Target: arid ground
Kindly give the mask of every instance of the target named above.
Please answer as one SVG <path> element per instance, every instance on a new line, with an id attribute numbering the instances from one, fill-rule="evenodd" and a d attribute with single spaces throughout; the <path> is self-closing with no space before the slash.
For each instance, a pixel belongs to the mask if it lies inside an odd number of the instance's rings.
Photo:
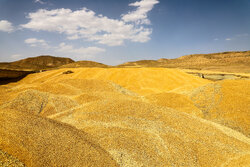
<path id="1" fill-rule="evenodd" d="M 33 167 L 44 166 L 95 166 L 106 167 L 117 166 L 126 167 L 155 166 L 164 167 L 168 166 L 203 167 L 247 167 L 250 163 L 250 66 L 250 51 L 202 55 L 193 55 L 171 60 L 162 59 L 157 61 L 142 61 L 135 63 L 127 63 L 114 67 L 104 65 L 100 63 L 83 61 L 79 62 L 74 62 L 69 59 L 49 60 L 44 61 L 40 59 L 39 62 L 45 62 L 37 66 L 34 59 L 22 65 L 16 64 L 14 70 L 37 72 L 28 75 L 21 79 L 14 82 L 4 83 L 0 88 L 0 166 L 29 166 Z M 5 62 L 3 69 L 10 70 L 10 66 Z"/>

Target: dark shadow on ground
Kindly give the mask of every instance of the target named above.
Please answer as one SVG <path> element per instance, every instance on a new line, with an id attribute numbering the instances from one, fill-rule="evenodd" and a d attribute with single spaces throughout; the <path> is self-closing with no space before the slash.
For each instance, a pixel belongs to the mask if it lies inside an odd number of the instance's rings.
<path id="1" fill-rule="evenodd" d="M 28 74 L 35 73 L 35 71 L 22 71 L 14 70 L 0 69 L 0 85 L 8 84 L 9 83 L 16 82 L 22 79 L 28 75 Z"/>

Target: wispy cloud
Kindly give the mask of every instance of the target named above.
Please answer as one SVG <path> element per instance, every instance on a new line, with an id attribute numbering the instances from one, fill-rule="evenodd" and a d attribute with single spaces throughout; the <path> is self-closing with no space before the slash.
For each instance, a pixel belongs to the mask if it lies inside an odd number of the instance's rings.
<path id="1" fill-rule="evenodd" d="M 137 7 L 138 8 L 134 11 L 127 13 L 129 14 L 122 15 L 122 20 L 126 22 L 135 22 L 137 24 L 150 24 L 150 20 L 148 18 L 147 13 L 152 10 L 155 4 L 159 3 L 159 1 L 157 0 L 141 0 L 143 1 L 138 1 L 134 3 L 129 4 L 129 6 Z"/>
<path id="2" fill-rule="evenodd" d="M 66 34 L 67 38 L 71 40 L 80 39 L 84 39 L 88 41 L 94 41 L 100 44 L 111 46 L 116 46 L 123 45 L 125 40 L 143 43 L 149 41 L 153 29 L 143 26 L 143 24 L 149 24 L 150 22 L 147 17 L 147 12 L 153 8 L 154 4 L 159 3 L 157 0 L 144 0 L 130 4 L 130 6 L 136 6 L 138 7 L 136 11 L 123 15 L 121 19 L 111 19 L 105 16 L 101 15 L 96 15 L 94 11 L 84 8 L 74 11 L 70 9 L 63 9 L 65 8 L 51 10 L 41 9 L 34 13 L 29 13 L 28 18 L 31 20 L 26 24 L 21 25 L 21 27 L 37 31 L 44 31 L 55 32 L 63 34 Z M 135 24 L 139 23 L 140 25 Z"/>
<path id="3" fill-rule="evenodd" d="M 247 33 L 243 33 L 245 34 L 237 34 L 236 37 L 248 37 L 250 35 Z"/>
<path id="4" fill-rule="evenodd" d="M 50 48 L 50 47 L 46 41 L 42 39 L 30 38 L 29 38 L 24 41 L 25 43 L 30 45 L 32 47 L 37 47 Z"/>
<path id="5" fill-rule="evenodd" d="M 68 45 L 64 43 L 61 43 L 57 48 L 55 51 L 61 53 L 65 55 L 72 56 L 79 56 L 87 58 L 94 56 L 101 53 L 105 52 L 105 49 L 97 47 L 85 47 L 87 48 L 82 47 L 78 48 L 74 48 L 72 45 Z"/>
<path id="6" fill-rule="evenodd" d="M 66 56 L 80 56 L 85 58 L 89 58 L 98 54 L 105 52 L 106 50 L 102 48 L 96 47 L 86 47 L 74 48 L 74 46 L 72 45 L 68 45 L 63 42 L 61 43 L 57 46 L 50 46 L 49 47 L 48 42 L 44 41 L 46 40 L 33 38 L 29 38 L 24 41 L 24 42 L 30 46 L 33 47 L 39 47 L 45 49 L 52 49 L 55 51 L 53 52 L 59 53 Z"/>
<path id="7" fill-rule="evenodd" d="M 10 58 L 14 59 L 18 59 L 23 55 L 19 54 L 14 54 L 10 56 L 12 57 Z"/>
<path id="8" fill-rule="evenodd" d="M 1 20 L 0 23 L 0 31 L 7 32 L 9 33 L 14 31 L 14 26 L 13 28 L 12 23 L 6 20 Z"/>
<path id="9" fill-rule="evenodd" d="M 47 3 L 41 0 L 34 0 L 35 3 L 45 4 Z"/>
<path id="10" fill-rule="evenodd" d="M 227 41 L 229 41 L 239 39 L 249 37 L 250 35 L 248 33 L 244 33 L 242 34 L 238 34 L 233 36 L 229 38 L 224 39 Z"/>

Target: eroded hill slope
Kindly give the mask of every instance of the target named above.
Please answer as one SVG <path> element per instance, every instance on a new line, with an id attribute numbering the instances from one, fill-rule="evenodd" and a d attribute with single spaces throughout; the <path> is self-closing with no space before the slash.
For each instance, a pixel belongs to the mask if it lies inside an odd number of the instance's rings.
<path id="1" fill-rule="evenodd" d="M 244 51 L 240 52 L 227 52 L 208 54 L 200 54 L 188 55 L 184 56 L 174 59 L 167 59 L 163 58 L 158 60 L 143 60 L 132 62 L 128 62 L 120 65 L 117 67 L 157 67 L 178 68 L 187 69 L 208 70 L 226 72 L 242 72 L 249 73 L 250 71 L 250 51 Z"/>

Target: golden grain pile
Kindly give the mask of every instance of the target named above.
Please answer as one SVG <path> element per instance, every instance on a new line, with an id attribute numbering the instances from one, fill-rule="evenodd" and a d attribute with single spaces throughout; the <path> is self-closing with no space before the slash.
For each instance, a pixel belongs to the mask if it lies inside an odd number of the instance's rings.
<path id="1" fill-rule="evenodd" d="M 213 82 L 187 74 L 181 70 L 160 68 L 73 68 L 54 70 L 30 75 L 17 83 L 0 86 L 0 92 L 4 94 L 0 99 L 0 149 L 18 159 L 28 166 L 121 166 L 125 167 L 144 166 L 212 166 L 247 166 L 250 162 L 249 115 L 250 85 L 248 80 L 228 80 L 217 82 Z M 69 70 L 73 72 L 69 74 L 62 73 Z"/>
<path id="2" fill-rule="evenodd" d="M 78 130 L 73 127 L 31 114 L 27 112 L 23 112 L 12 110 L 8 110 L 0 110 L 0 145 L 1 149 L 16 157 L 27 166 L 80 166 L 117 166 L 115 162 L 110 155 L 95 142 L 91 138 L 88 134 Z"/>
<path id="3" fill-rule="evenodd" d="M 1 150 L 0 151 L 0 166 L 3 167 L 1 166 L 5 167 L 10 166 L 17 167 L 15 166 L 20 167 L 25 167 L 25 165 L 16 158 L 9 154 Z"/>
<path id="4" fill-rule="evenodd" d="M 250 80 L 226 80 L 208 84 L 195 89 L 190 93 L 190 98 L 194 103 L 196 107 L 200 109 L 203 113 L 205 118 L 224 125 L 241 132 L 249 137 L 250 135 L 250 128 L 249 130 L 250 124 Z"/>

